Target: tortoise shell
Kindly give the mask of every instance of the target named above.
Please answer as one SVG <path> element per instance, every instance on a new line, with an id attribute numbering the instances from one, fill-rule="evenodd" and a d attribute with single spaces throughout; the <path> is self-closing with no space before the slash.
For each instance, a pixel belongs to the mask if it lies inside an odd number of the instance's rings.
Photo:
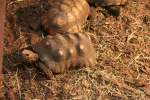
<path id="1" fill-rule="evenodd" d="M 44 14 L 41 19 L 42 21 L 42 25 L 46 31 L 50 34 L 52 34 L 56 32 L 71 32 L 69 33 L 79 32 L 81 30 L 82 26 L 85 22 L 89 14 L 90 10 L 89 6 L 86 0 L 49 0 L 50 7 L 47 13 Z"/>
<path id="2" fill-rule="evenodd" d="M 40 66 L 40 68 L 45 69 L 44 72 L 47 73 L 47 70 L 51 70 L 54 73 L 60 73 L 64 72 L 69 69 L 76 68 L 74 67 L 89 66 L 94 66 L 96 62 L 96 53 L 91 41 L 88 35 L 87 34 L 79 33 L 74 33 L 70 34 L 58 34 L 54 36 L 48 36 L 39 42 L 35 44 L 32 46 L 34 51 L 35 52 L 39 55 L 40 63 L 41 61 L 40 65 L 44 65 L 42 67 Z"/>

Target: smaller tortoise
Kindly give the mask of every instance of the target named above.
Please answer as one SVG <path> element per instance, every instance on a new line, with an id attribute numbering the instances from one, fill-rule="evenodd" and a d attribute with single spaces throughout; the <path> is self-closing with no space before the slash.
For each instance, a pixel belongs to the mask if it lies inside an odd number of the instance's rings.
<path id="1" fill-rule="evenodd" d="M 73 68 L 77 67 L 86 66 L 84 67 L 90 66 L 94 66 L 96 63 L 96 53 L 91 41 L 90 37 L 86 34 L 80 33 L 74 33 L 70 34 L 59 34 L 52 36 L 49 35 L 45 38 L 39 42 L 36 43 L 32 45 L 33 51 L 37 53 L 26 52 L 26 50 L 23 51 L 23 53 L 24 57 L 30 60 L 34 60 L 35 62 L 35 58 L 37 61 L 37 54 L 39 59 L 37 63 L 39 63 L 40 68 L 48 75 L 46 76 L 50 76 L 48 72 L 50 70 L 54 73 L 61 73 Z M 30 55 L 32 54 L 33 56 Z"/>

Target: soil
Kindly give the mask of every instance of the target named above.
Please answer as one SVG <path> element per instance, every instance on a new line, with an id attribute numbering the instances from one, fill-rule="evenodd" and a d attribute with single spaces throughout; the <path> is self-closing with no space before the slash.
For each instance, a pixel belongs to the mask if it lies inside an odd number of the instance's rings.
<path id="1" fill-rule="evenodd" d="M 40 16 L 48 10 L 47 0 L 7 0 L 6 22 L 5 27 L 4 48 L 4 80 L 0 87 L 0 98 L 3 100 L 49 100 L 53 99 L 60 100 L 66 100 L 70 99 L 77 100 L 102 100 L 100 99 L 109 100 L 150 100 L 150 4 L 150 0 L 129 0 L 125 6 L 121 7 L 119 17 L 108 13 L 108 11 L 101 7 L 97 6 L 98 7 L 91 6 L 92 12 L 89 17 L 86 23 L 84 30 L 91 33 L 91 38 L 93 38 L 93 43 L 96 49 L 97 55 L 97 66 L 90 68 L 83 68 L 71 70 L 65 73 L 54 75 L 49 79 L 46 76 L 36 65 L 26 62 L 21 58 L 20 54 L 20 50 L 28 46 L 28 42 L 29 35 L 36 34 L 41 36 L 46 35 L 42 28 L 40 24 Z"/>

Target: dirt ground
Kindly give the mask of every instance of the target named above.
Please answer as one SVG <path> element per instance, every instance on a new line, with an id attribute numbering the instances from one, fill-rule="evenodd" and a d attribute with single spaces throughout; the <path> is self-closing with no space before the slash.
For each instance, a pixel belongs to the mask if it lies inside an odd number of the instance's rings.
<path id="1" fill-rule="evenodd" d="M 20 55 L 20 49 L 26 47 L 28 44 L 28 34 L 36 34 L 43 35 L 43 31 L 40 25 L 40 16 L 48 9 L 47 0 L 7 0 L 7 8 L 5 33 L 4 44 L 5 45 L 4 50 L 5 53 L 4 58 L 4 84 L 0 86 L 0 96 L 2 100 L 49 100 L 53 99 L 58 100 L 120 100 L 150 100 L 150 0 L 127 0 L 129 1 L 126 6 L 122 7 L 121 11 L 119 16 L 113 16 L 107 12 L 104 8 L 98 7 L 92 7 L 93 9 L 90 17 L 89 17 L 84 29 L 86 31 L 91 32 L 91 38 L 93 38 L 93 42 L 97 52 L 97 58 L 98 64 L 93 68 L 83 68 L 76 70 L 71 70 L 65 73 L 52 76 L 51 79 L 48 80 L 45 75 L 38 67 L 33 64 L 28 63 L 23 61 Z"/>

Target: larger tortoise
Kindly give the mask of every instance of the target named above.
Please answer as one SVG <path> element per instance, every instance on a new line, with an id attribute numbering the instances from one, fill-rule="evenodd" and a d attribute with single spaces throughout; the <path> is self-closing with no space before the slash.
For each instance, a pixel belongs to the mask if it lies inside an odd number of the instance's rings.
<path id="1" fill-rule="evenodd" d="M 50 77 L 49 70 L 53 72 L 54 73 L 61 73 L 67 71 L 67 70 L 75 67 L 84 66 L 95 66 L 96 62 L 96 53 L 91 41 L 90 37 L 86 33 L 81 33 L 82 26 L 83 26 L 90 12 L 90 7 L 88 3 L 89 2 L 94 2 L 99 3 L 103 6 L 121 5 L 125 3 L 127 1 L 125 0 L 88 0 L 88 2 L 86 0 L 49 0 L 50 8 L 47 13 L 44 14 L 41 19 L 42 19 L 42 25 L 48 34 L 45 38 L 39 41 L 38 41 L 31 45 L 34 52 L 29 51 L 27 50 L 23 50 L 22 55 L 23 53 L 23 57 L 31 61 L 31 60 L 36 61 L 42 70 Z"/>
<path id="2" fill-rule="evenodd" d="M 102 6 L 114 6 L 123 5 L 125 4 L 127 0 L 86 0 L 88 1 L 84 0 L 49 0 L 50 8 L 47 13 L 44 14 L 41 19 L 42 21 L 42 25 L 46 31 L 50 34 L 54 34 L 55 32 L 59 32 L 61 31 L 73 33 L 73 32 L 77 32 L 81 31 L 81 29 L 87 18 L 90 12 L 90 7 L 88 3 L 96 3 Z"/>
<path id="3" fill-rule="evenodd" d="M 44 14 L 41 19 L 42 19 L 42 25 L 49 34 L 54 34 L 54 32 L 59 32 L 61 31 L 73 33 L 74 32 L 78 32 L 80 31 L 82 26 L 85 22 L 89 14 L 90 10 L 90 8 L 87 2 L 85 1 L 87 0 L 49 0 L 50 8 L 47 13 Z"/>

